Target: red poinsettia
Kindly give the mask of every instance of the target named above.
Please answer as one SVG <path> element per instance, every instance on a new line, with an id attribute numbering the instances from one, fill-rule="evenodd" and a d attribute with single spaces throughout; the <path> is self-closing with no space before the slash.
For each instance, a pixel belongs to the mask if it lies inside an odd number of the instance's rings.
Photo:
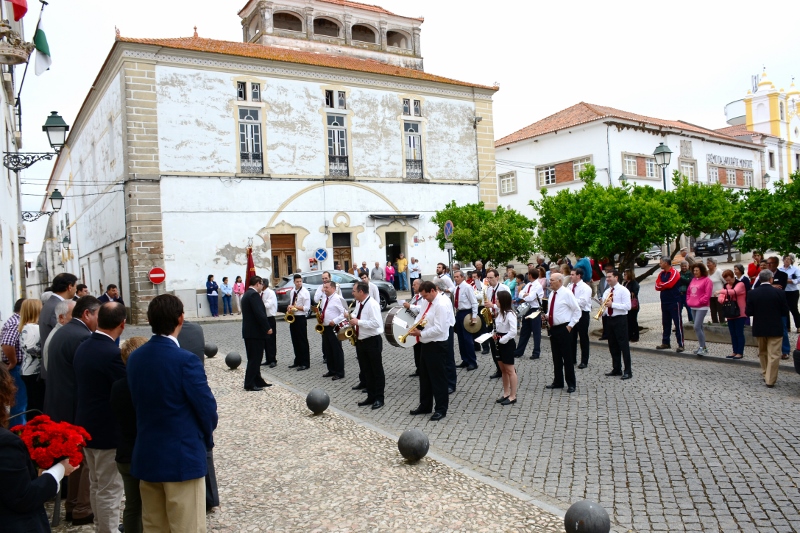
<path id="1" fill-rule="evenodd" d="M 73 425 L 66 422 L 54 422 L 46 415 L 39 415 L 32 419 L 26 424 L 12 427 L 11 431 L 17 434 L 26 445 L 32 459 L 40 468 L 45 469 L 52 467 L 56 463 L 68 457 L 71 466 L 78 466 L 83 458 L 82 449 L 91 438 L 87 431 L 82 427 Z"/>

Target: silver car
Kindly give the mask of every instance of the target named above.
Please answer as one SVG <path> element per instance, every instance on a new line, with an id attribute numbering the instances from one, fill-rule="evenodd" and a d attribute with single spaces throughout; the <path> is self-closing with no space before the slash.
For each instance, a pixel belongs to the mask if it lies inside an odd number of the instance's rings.
<path id="1" fill-rule="evenodd" d="M 349 306 L 353 301 L 353 285 L 360 280 L 347 272 L 336 270 L 330 270 L 332 280 L 336 282 L 340 289 L 343 296 Z M 275 289 L 277 297 L 279 312 L 284 312 L 290 303 L 291 293 L 294 288 L 293 276 L 283 276 Z M 397 295 L 394 286 L 389 282 L 371 280 L 370 283 L 377 286 L 380 296 L 380 306 L 382 311 L 397 301 Z M 317 290 L 322 284 L 322 271 L 317 271 L 300 273 L 303 279 L 303 286 L 308 290 L 312 300 Z M 311 316 L 311 309 L 307 314 Z"/>

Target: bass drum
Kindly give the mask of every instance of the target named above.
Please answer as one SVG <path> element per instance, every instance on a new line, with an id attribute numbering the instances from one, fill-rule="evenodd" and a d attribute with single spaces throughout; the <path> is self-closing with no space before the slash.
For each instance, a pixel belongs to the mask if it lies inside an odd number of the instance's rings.
<path id="1" fill-rule="evenodd" d="M 417 337 L 412 336 L 408 336 L 405 343 L 401 343 L 398 338 L 403 335 L 415 324 L 417 319 L 415 314 L 403 307 L 399 306 L 391 309 L 385 318 L 384 327 L 384 333 L 387 341 L 393 346 L 401 348 L 412 348 L 418 341 Z"/>

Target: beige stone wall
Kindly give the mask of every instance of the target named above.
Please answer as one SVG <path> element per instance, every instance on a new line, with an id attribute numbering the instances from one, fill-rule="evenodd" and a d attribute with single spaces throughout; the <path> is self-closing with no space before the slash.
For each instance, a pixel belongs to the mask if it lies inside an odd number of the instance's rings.
<path id="1" fill-rule="evenodd" d="M 495 155 L 492 101 L 477 100 L 475 104 L 476 116 L 482 117 L 481 122 L 477 123 L 477 139 L 479 182 L 479 196 L 487 209 L 496 209 L 498 205 L 498 184 L 495 163 Z"/>
<path id="2" fill-rule="evenodd" d="M 125 142 L 127 174 L 124 188 L 130 286 L 129 291 L 132 323 L 146 323 L 146 312 L 149 301 L 158 294 L 156 287 L 148 280 L 148 273 L 151 267 L 164 265 L 157 117 L 156 101 L 155 64 L 127 62 L 123 65 L 125 104 Z"/>

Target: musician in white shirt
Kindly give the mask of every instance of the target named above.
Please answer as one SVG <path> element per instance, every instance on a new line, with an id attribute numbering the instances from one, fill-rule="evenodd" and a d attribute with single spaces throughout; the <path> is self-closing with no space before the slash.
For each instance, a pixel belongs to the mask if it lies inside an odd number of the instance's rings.
<path id="1" fill-rule="evenodd" d="M 612 371 L 604 375 L 608 376 L 621 376 L 622 380 L 632 379 L 631 360 L 627 321 L 627 315 L 631 308 L 630 291 L 619 282 L 619 273 L 616 269 L 606 273 L 606 284 L 608 288 L 604 292 L 601 302 L 605 302 L 603 315 L 608 317 L 606 322 L 607 326 L 606 332 L 610 351 L 612 358 Z M 621 369 L 624 361 L 624 373 Z"/>
<path id="2" fill-rule="evenodd" d="M 554 380 L 551 385 L 547 385 L 546 389 L 563 389 L 565 378 L 569 394 L 576 391 L 576 379 L 571 357 L 571 331 L 580 320 L 581 310 L 577 300 L 571 291 L 562 286 L 562 273 L 552 273 L 550 277 L 551 291 L 548 318 L 551 334 L 550 339 L 554 365 Z"/>
<path id="3" fill-rule="evenodd" d="M 382 340 L 381 336 L 383 323 L 379 303 L 369 295 L 369 288 L 365 282 L 358 282 L 353 289 L 353 295 L 358 302 L 349 323 L 355 328 L 356 336 L 356 352 L 361 374 L 362 382 L 366 385 L 367 397 L 364 401 L 358 403 L 359 407 L 370 405 L 373 410 L 381 408 L 384 404 L 385 376 L 382 360 Z"/>
<path id="4" fill-rule="evenodd" d="M 325 295 L 324 286 L 327 283 L 331 281 L 331 276 L 328 271 L 324 271 L 321 276 L 322 278 L 322 285 L 320 285 L 315 292 L 313 303 L 317 306 Z M 326 344 L 321 337 L 321 342 L 323 357 L 323 363 L 327 365 L 328 359 Z M 335 293 L 341 297 L 341 290 L 337 285 Z"/>
<path id="5" fill-rule="evenodd" d="M 291 302 L 287 309 L 287 314 L 293 314 L 295 318 L 294 322 L 290 324 L 290 333 L 295 357 L 293 363 L 289 368 L 295 368 L 299 371 L 307 370 L 310 366 L 310 357 L 308 340 L 307 335 L 307 324 L 306 313 L 310 308 L 310 296 L 307 289 L 303 287 L 303 282 L 301 274 L 295 274 L 293 278 L 295 288 L 291 293 Z"/>
<path id="6" fill-rule="evenodd" d="M 497 293 L 501 291 L 506 291 L 510 292 L 507 286 L 501 282 L 499 274 L 496 269 L 488 269 L 485 278 L 486 285 L 484 303 L 484 307 L 489 308 L 492 313 L 492 316 L 496 316 L 498 308 L 497 305 Z M 487 341 L 483 348 L 487 346 L 491 349 L 492 357 L 496 367 L 496 373 L 489 377 L 492 379 L 501 378 L 502 374 L 499 364 L 499 354 L 494 343 Z M 484 323 L 487 332 L 491 329 Z"/>
<path id="7" fill-rule="evenodd" d="M 455 289 L 455 285 L 451 277 L 447 275 L 447 267 L 442 263 L 438 263 L 436 273 L 438 273 L 434 282 L 439 292 L 451 299 Z"/>
<path id="8" fill-rule="evenodd" d="M 501 291 L 498 295 L 498 314 L 494 320 L 494 341 L 498 344 L 499 362 L 502 372 L 503 395 L 496 401 L 502 405 L 516 404 L 518 382 L 517 375 L 514 365 L 515 355 L 515 338 L 517 327 L 517 316 L 512 306 L 511 294 L 507 291 Z"/>
<path id="9" fill-rule="evenodd" d="M 411 411 L 412 415 L 431 413 L 435 409 L 431 421 L 438 421 L 446 416 L 448 408 L 448 388 L 446 370 L 446 360 L 448 356 L 448 340 L 450 336 L 450 329 L 455 321 L 452 306 L 448 298 L 438 293 L 437 289 L 433 282 L 427 281 L 421 284 L 420 293 L 427 303 L 423 303 L 424 311 L 420 313 L 418 321 L 424 318 L 427 322 L 422 330 L 415 328 L 409 331 L 409 335 L 418 337 L 422 344 L 420 366 L 420 403 L 417 408 Z"/>
<path id="10" fill-rule="evenodd" d="M 421 278 L 415 278 L 412 283 L 412 289 L 414 296 L 412 296 L 411 300 L 403 303 L 404 308 L 412 310 L 418 317 L 422 310 L 420 306 L 424 300 L 419 292 L 419 288 L 422 282 Z M 416 343 L 413 347 L 414 354 L 415 372 L 409 375 L 409 377 L 419 377 L 420 356 L 421 352 L 421 343 Z"/>
<path id="11" fill-rule="evenodd" d="M 581 317 L 577 325 L 571 332 L 572 345 L 571 350 L 573 364 L 577 364 L 577 351 L 578 343 L 580 340 L 581 356 L 581 361 L 577 368 L 582 369 L 588 367 L 589 355 L 589 330 L 592 295 L 592 287 L 583 281 L 583 277 L 584 273 L 582 268 L 578 267 L 571 270 L 570 277 L 572 282 L 570 288 L 571 291 L 576 298 L 581 309 Z"/>
<path id="12" fill-rule="evenodd" d="M 466 330 L 463 323 L 468 316 L 471 316 L 470 320 L 471 324 L 476 324 L 478 320 L 478 303 L 474 293 L 474 289 L 466 282 L 463 271 L 454 271 L 456 285 L 454 300 L 455 319 L 454 332 L 458 339 L 459 349 L 461 360 L 460 368 L 465 368 L 469 371 L 477 369 L 477 364 L 472 333 Z"/>
<path id="13" fill-rule="evenodd" d="M 345 373 L 344 364 L 344 356 L 341 342 L 334 331 L 334 327 L 345 318 L 347 311 L 344 299 L 336 294 L 337 285 L 333 280 L 323 284 L 324 297 L 319 304 L 319 312 L 322 317 L 322 322 L 324 329 L 322 336 L 323 344 L 323 352 L 327 354 L 327 371 L 322 377 L 331 377 L 334 381 L 344 378 Z"/>
<path id="14" fill-rule="evenodd" d="M 277 308 L 278 304 L 275 292 L 269 287 L 267 278 L 263 278 L 264 286 L 261 296 L 262 301 L 264 304 L 270 328 L 267 332 L 267 337 L 265 345 L 266 358 L 266 362 L 261 364 L 274 368 L 277 364 L 277 339 L 276 334 L 277 330 L 276 323 Z"/>
<path id="15" fill-rule="evenodd" d="M 377 285 L 371 283 L 368 274 L 362 273 L 361 272 L 360 277 L 361 281 L 367 283 L 369 288 L 369 294 L 371 298 L 372 298 L 380 304 L 380 294 Z"/>
<path id="16" fill-rule="evenodd" d="M 524 353 L 532 333 L 534 340 L 534 344 L 532 354 L 529 359 L 539 359 L 541 351 L 541 334 L 542 322 L 540 316 L 532 318 L 527 317 L 541 310 L 542 301 L 544 297 L 544 291 L 538 280 L 539 275 L 537 269 L 531 269 L 528 273 L 528 283 L 519 291 L 519 298 L 531 307 L 525 316 L 519 318 L 522 322 L 519 341 L 516 346 L 515 357 L 522 357 Z"/>

